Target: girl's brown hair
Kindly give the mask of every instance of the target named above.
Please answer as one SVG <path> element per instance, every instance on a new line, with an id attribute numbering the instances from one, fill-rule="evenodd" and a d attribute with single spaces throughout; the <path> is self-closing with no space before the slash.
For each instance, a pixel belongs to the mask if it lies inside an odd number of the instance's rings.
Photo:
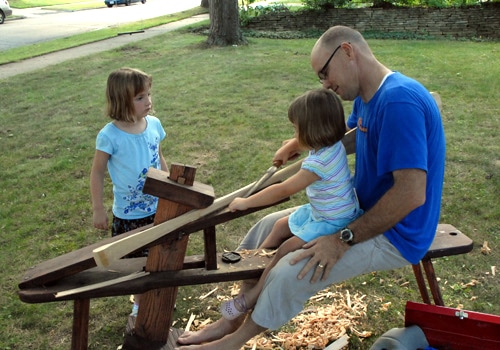
<path id="1" fill-rule="evenodd" d="M 342 139 L 346 131 L 346 126 L 344 118 L 344 111 L 340 100 L 332 91 L 325 89 L 318 89 L 309 91 L 295 99 L 290 105 L 288 111 L 289 120 L 298 128 L 298 140 L 300 145 L 309 149 L 319 150 L 321 148 L 333 145 Z"/>
<path id="2" fill-rule="evenodd" d="M 107 81 L 106 94 L 107 104 L 106 113 L 110 118 L 121 121 L 130 122 L 134 122 L 135 120 L 133 101 L 133 98 L 142 92 L 147 91 L 152 87 L 152 77 L 149 75 L 137 69 L 129 68 L 120 68 L 110 74 Z"/>

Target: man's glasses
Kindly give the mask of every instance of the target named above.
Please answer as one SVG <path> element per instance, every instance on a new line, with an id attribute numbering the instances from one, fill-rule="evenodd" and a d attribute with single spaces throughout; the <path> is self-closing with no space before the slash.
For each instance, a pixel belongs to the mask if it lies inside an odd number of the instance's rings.
<path id="1" fill-rule="evenodd" d="M 341 47 L 341 45 L 339 45 L 333 52 L 324 65 L 322 69 L 318 72 L 318 76 L 321 83 L 327 79 L 328 74 L 327 72 L 328 66 L 335 54 Z"/>

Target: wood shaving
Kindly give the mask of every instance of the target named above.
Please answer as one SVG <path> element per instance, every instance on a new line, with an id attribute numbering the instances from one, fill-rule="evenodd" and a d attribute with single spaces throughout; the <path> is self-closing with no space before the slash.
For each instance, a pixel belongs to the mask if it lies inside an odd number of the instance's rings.
<path id="1" fill-rule="evenodd" d="M 195 319 L 195 315 L 193 314 L 192 313 L 189 319 L 185 328 L 185 331 L 189 331 L 193 322 Z"/>
<path id="2" fill-rule="evenodd" d="M 391 306 L 391 302 L 386 302 L 388 303 L 383 303 L 380 308 L 381 311 L 388 311 L 390 306 Z"/>
<path id="3" fill-rule="evenodd" d="M 264 249 L 263 249 L 261 250 L 260 250 L 258 255 L 260 256 L 271 257 L 275 255 L 277 251 L 278 250 L 274 250 L 268 251 Z"/>
<path id="4" fill-rule="evenodd" d="M 487 255 L 491 254 L 491 248 L 489 248 L 488 243 L 487 241 L 484 241 L 482 247 L 480 251 L 482 253 L 480 254 Z"/>
<path id="5" fill-rule="evenodd" d="M 461 286 L 464 290 L 464 288 L 476 286 L 479 282 L 476 280 L 471 280 L 471 281 L 465 284 L 462 284 Z"/>
<path id="6" fill-rule="evenodd" d="M 199 297 L 199 300 L 202 300 L 206 298 L 212 294 L 219 289 L 218 288 L 217 286 L 216 288 L 215 288 L 206 294 Z"/>

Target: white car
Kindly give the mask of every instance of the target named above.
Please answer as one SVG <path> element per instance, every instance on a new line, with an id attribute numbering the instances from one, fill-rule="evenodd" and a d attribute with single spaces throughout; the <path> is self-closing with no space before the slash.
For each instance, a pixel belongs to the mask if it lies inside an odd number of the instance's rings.
<path id="1" fill-rule="evenodd" d="M 12 10 L 9 5 L 9 2 L 6 0 L 0 0 L 0 24 L 3 24 L 5 20 L 6 17 L 12 15 Z"/>

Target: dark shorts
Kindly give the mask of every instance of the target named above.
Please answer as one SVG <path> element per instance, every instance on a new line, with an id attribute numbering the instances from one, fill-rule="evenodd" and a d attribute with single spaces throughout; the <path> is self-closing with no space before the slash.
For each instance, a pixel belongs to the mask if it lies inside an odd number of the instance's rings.
<path id="1" fill-rule="evenodd" d="M 112 230 L 112 235 L 113 237 L 130 231 L 153 223 L 155 215 L 152 215 L 144 218 L 138 219 L 134 219 L 130 220 L 117 218 L 117 217 L 113 215 Z M 147 257 L 148 255 L 148 249 L 145 249 L 141 251 L 134 252 L 125 256 L 124 258 Z"/>

